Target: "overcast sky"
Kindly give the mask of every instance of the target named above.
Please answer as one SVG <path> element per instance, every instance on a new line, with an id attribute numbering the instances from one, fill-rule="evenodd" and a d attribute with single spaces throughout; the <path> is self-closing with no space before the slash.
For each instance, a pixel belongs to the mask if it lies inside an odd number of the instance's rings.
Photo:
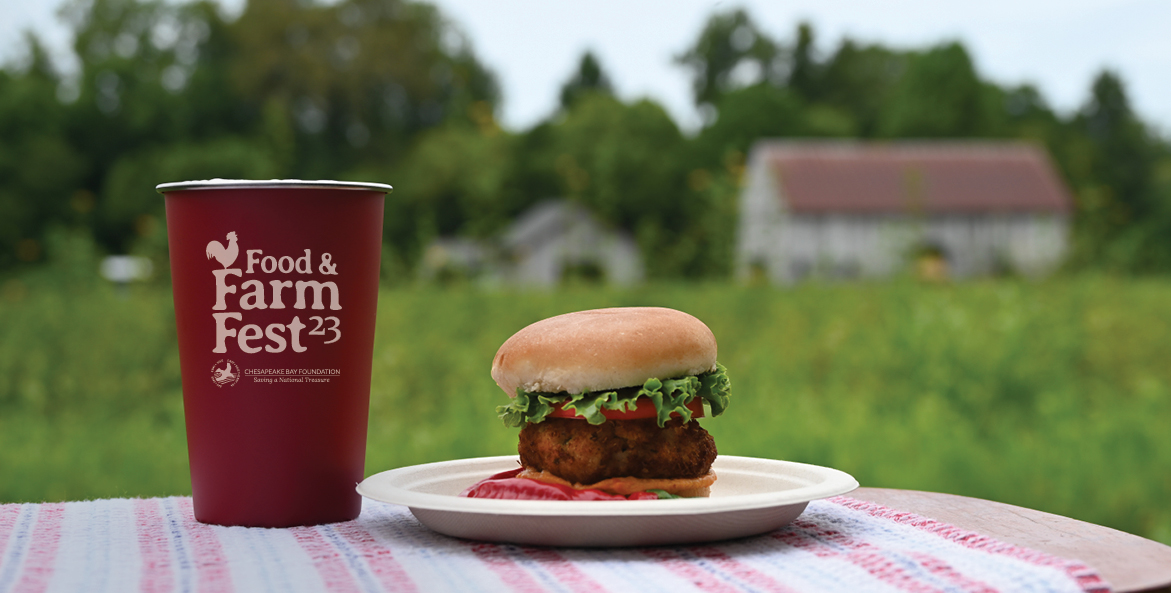
<path id="1" fill-rule="evenodd" d="M 1166 134 L 1171 133 L 1171 0 L 742 0 L 738 2 L 687 0 L 592 0 L 573 3 L 556 0 L 439 0 L 434 2 L 468 35 L 478 56 L 496 73 L 503 89 L 502 120 L 514 131 L 531 125 L 554 111 L 561 85 L 572 73 L 583 51 L 593 49 L 623 98 L 650 97 L 665 105 L 685 128 L 695 128 L 699 119 L 692 106 L 687 74 L 672 58 L 690 45 L 711 13 L 744 6 L 764 30 L 785 41 L 790 40 L 799 20 L 812 23 L 822 55 L 831 52 L 844 37 L 902 48 L 918 48 L 958 39 L 969 49 L 982 76 L 1002 84 L 1034 83 L 1055 108 L 1067 113 L 1085 102 L 1093 76 L 1106 66 L 1121 73 L 1138 113 Z M 67 54 L 69 33 L 55 16 L 58 0 L 0 0 L 0 57 L 9 59 L 18 54 L 22 29 L 36 29 L 60 54 Z M 239 10 L 244 0 L 220 0 L 229 13 Z"/>

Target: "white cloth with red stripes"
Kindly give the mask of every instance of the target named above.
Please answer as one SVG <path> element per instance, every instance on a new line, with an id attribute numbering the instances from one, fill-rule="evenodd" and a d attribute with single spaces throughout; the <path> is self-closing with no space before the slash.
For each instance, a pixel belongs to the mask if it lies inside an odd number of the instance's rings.
<path id="1" fill-rule="evenodd" d="M 845 497 L 812 502 L 802 516 L 786 528 L 754 538 L 698 545 L 621 549 L 572 549 L 542 548 L 464 541 L 435 534 L 417 522 L 406 508 L 367 500 L 356 521 L 312 527 L 273 529 L 208 526 L 194 521 L 190 497 L 155 499 L 113 499 L 82 502 L 0 505 L 0 593 L 81 592 L 346 592 L 419 591 L 620 592 L 856 591 L 971 592 L 1017 591 L 1106 592 L 1110 587 L 1094 570 L 1080 563 L 1021 548 L 918 516 Z"/>

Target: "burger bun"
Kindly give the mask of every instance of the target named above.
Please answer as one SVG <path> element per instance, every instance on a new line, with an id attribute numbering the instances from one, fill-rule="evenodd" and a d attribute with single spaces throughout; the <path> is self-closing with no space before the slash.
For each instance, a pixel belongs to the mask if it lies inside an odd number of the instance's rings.
<path id="1" fill-rule="evenodd" d="M 650 378 L 666 379 L 709 372 L 716 368 L 717 345 L 713 333 L 703 322 L 685 312 L 659 307 L 631 307 L 588 310 L 551 317 L 527 326 L 505 341 L 494 358 L 491 374 L 497 385 L 510 396 L 514 397 L 518 388 L 531 392 L 559 393 L 564 392 L 573 394 L 643 385 Z"/>

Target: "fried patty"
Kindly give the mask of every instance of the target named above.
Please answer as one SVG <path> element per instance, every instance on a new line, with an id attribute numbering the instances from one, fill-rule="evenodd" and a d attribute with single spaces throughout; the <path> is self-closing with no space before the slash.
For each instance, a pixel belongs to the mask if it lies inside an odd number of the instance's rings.
<path id="1" fill-rule="evenodd" d="M 653 419 L 637 420 L 608 420 L 597 426 L 580 419 L 548 418 L 542 422 L 526 425 L 520 433 L 518 449 L 522 465 L 533 470 L 551 472 L 573 483 L 588 484 L 613 477 L 660 478 L 698 478 L 709 471 L 717 453 L 713 438 L 695 420 L 684 424 L 680 418 L 672 419 L 661 429 Z"/>

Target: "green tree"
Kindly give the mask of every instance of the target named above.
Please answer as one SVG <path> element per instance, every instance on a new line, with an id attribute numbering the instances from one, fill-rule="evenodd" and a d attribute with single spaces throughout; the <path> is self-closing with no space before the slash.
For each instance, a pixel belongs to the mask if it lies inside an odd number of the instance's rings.
<path id="1" fill-rule="evenodd" d="M 718 104 L 716 120 L 701 130 L 694 143 L 694 152 L 703 162 L 718 163 L 727 158 L 730 152 L 746 154 L 757 140 L 769 138 L 798 137 L 850 137 L 856 134 L 856 124 L 848 112 L 825 104 L 807 102 L 788 86 L 779 88 L 766 82 L 725 93 Z"/>
<path id="2" fill-rule="evenodd" d="M 304 175 L 323 176 L 377 162 L 388 163 L 404 157 L 416 134 L 452 118 L 468 121 L 478 104 L 496 105 L 498 91 L 494 77 L 476 59 L 467 40 L 432 5 L 395 0 L 351 0 L 325 5 L 289 0 L 252 0 L 231 29 L 238 53 L 231 66 L 233 84 L 250 104 L 269 108 L 290 118 L 295 139 L 294 169 Z"/>
<path id="3" fill-rule="evenodd" d="M 93 208 L 92 194 L 74 193 L 92 165 L 89 160 L 70 143 L 68 136 L 68 113 L 56 98 L 62 81 L 39 39 L 30 33 L 26 38 L 24 65 L 12 65 L 0 70 L 0 270 L 23 262 L 29 263 L 42 260 L 45 253 L 45 233 L 52 224 L 85 225 Z"/>
<path id="4" fill-rule="evenodd" d="M 860 46 L 846 38 L 823 68 L 819 86 L 820 98 L 823 102 L 848 114 L 856 123 L 857 135 L 864 137 L 872 137 L 878 134 L 879 120 L 884 107 L 907 69 L 908 55 L 877 45 Z"/>
<path id="5" fill-rule="evenodd" d="M 657 104 L 644 100 L 628 105 L 606 94 L 596 93 L 580 97 L 577 103 L 556 126 L 555 165 L 563 194 L 580 200 L 610 222 L 632 229 L 670 209 L 679 185 L 674 161 L 683 143 L 682 134 L 666 112 Z"/>
<path id="6" fill-rule="evenodd" d="M 691 71 L 693 94 L 697 106 L 714 106 L 723 94 L 736 88 L 765 80 L 776 82 L 784 67 L 778 47 L 753 21 L 745 10 L 737 9 L 710 17 L 699 37 L 692 47 L 676 57 L 676 62 Z"/>
<path id="7" fill-rule="evenodd" d="M 134 188 L 108 179 L 111 172 L 142 168 L 128 163 L 152 159 L 171 150 L 174 144 L 200 144 L 251 129 L 255 110 L 249 110 L 228 83 L 226 67 L 234 52 L 226 24 L 213 2 L 197 2 L 180 5 L 132 0 L 77 0 L 63 10 L 74 31 L 74 49 L 81 62 L 76 100 L 69 104 L 70 124 L 67 136 L 93 163 L 82 186 L 98 198 L 92 222 L 97 240 L 109 251 L 127 252 L 145 228 L 142 216 L 158 214 L 161 199 L 152 191 L 156 174 L 143 177 Z M 215 169 L 203 171 L 223 178 Z"/>
<path id="8" fill-rule="evenodd" d="M 1082 179 L 1078 186 L 1078 227 L 1082 262 L 1102 264 L 1114 269 L 1155 271 L 1171 269 L 1171 242 L 1167 238 L 1171 223 L 1171 184 L 1157 182 L 1156 171 L 1161 159 L 1165 164 L 1171 151 L 1165 142 L 1161 143 L 1139 119 L 1132 109 L 1122 81 L 1114 72 L 1104 71 L 1097 76 L 1092 85 L 1090 99 L 1073 120 L 1072 127 L 1084 137 Z"/>
<path id="9" fill-rule="evenodd" d="M 87 152 L 100 158 L 95 176 L 101 177 L 111 161 L 124 151 L 142 145 L 158 145 L 180 140 L 205 139 L 236 130 L 249 123 L 251 114 L 240 110 L 241 97 L 226 83 L 226 67 L 233 50 L 217 5 L 206 1 L 180 5 L 132 0 L 76 0 L 63 11 L 74 30 L 74 49 L 81 63 L 78 97 L 72 106 L 75 140 Z"/>
<path id="10" fill-rule="evenodd" d="M 420 258 L 422 247 L 437 236 L 466 235 L 484 238 L 504 227 L 518 210 L 502 200 L 513 152 L 514 137 L 499 131 L 485 131 L 472 126 L 453 122 L 424 132 L 413 149 L 396 170 L 396 190 L 387 201 L 385 232 L 393 256 L 410 265 Z"/>
<path id="11" fill-rule="evenodd" d="M 813 100 L 819 98 L 821 89 L 822 65 L 818 63 L 814 54 L 814 33 L 811 25 L 804 22 L 798 26 L 797 37 L 792 56 L 790 72 L 787 83 L 789 87 L 807 100 Z"/>
<path id="12" fill-rule="evenodd" d="M 966 50 L 958 43 L 949 43 L 911 57 L 906 71 L 892 90 L 883 106 L 878 123 L 878 134 L 885 137 L 947 138 L 988 136 L 1000 132 L 998 117 L 1002 112 L 1002 106 L 995 103 L 995 89 L 980 80 Z"/>
<path id="13" fill-rule="evenodd" d="M 687 146 L 681 131 L 661 106 L 647 100 L 626 104 L 604 93 L 583 94 L 570 110 L 551 127 L 553 164 L 562 195 L 580 201 L 603 219 L 634 234 L 644 255 L 649 275 L 657 277 L 679 277 L 704 273 L 705 239 L 698 224 L 704 213 L 703 197 L 688 187 L 685 160 Z"/>
<path id="14" fill-rule="evenodd" d="M 161 200 L 153 191 L 154 183 L 194 177 L 265 177 L 346 178 L 361 174 L 368 179 L 382 180 L 402 160 L 421 132 L 450 120 L 486 129 L 495 127 L 496 83 L 460 34 L 433 6 L 400 0 L 350 0 L 326 5 L 287 0 L 251 0 L 238 20 L 225 22 L 216 3 L 207 0 L 175 4 L 158 0 L 74 0 L 62 12 L 75 32 L 74 50 L 82 65 L 75 85 L 55 77 L 42 85 L 49 96 L 63 88 L 67 102 L 41 101 L 42 109 L 59 109 L 64 117 L 24 118 L 45 123 L 63 121 L 48 137 L 79 155 L 77 160 L 58 154 L 58 181 L 70 186 L 57 194 L 56 202 L 94 211 L 83 216 L 107 251 L 126 252 L 146 238 L 142 231 L 161 215 Z M 45 216 L 59 221 L 83 215 L 67 211 Z M 26 234 L 37 225 L 19 224 Z"/>
<path id="15" fill-rule="evenodd" d="M 605 73 L 596 57 L 591 51 L 587 51 L 583 55 L 579 63 L 578 69 L 571 79 L 562 86 L 560 97 L 560 105 L 563 110 L 569 109 L 580 96 L 588 92 L 599 92 L 609 94 L 613 93 L 612 85 L 609 78 Z"/>
<path id="16" fill-rule="evenodd" d="M 556 145 L 557 141 L 557 128 L 553 120 L 548 120 L 539 123 L 531 128 L 516 135 L 501 198 L 508 206 L 508 211 L 515 214 L 539 201 L 564 195 L 562 189 L 562 178 L 557 171 L 556 162 L 558 155 Z"/>
<path id="17" fill-rule="evenodd" d="M 1114 72 L 1106 71 L 1098 75 L 1092 85 L 1090 102 L 1079 113 L 1076 122 L 1093 142 L 1096 148 L 1094 175 L 1098 181 L 1107 186 L 1129 212 L 1126 216 L 1143 216 L 1148 206 L 1144 199 L 1150 187 L 1156 156 L 1154 142 L 1145 126 L 1133 112 L 1122 81 Z"/>
<path id="18" fill-rule="evenodd" d="M 168 266 L 164 200 L 153 188 L 160 183 L 183 180 L 220 178 L 235 179 L 266 179 L 279 178 L 281 169 L 278 157 L 263 146 L 245 137 L 225 135 L 210 140 L 173 143 L 125 154 L 115 161 L 104 178 L 100 193 L 103 197 L 98 215 L 105 228 L 125 227 L 116 250 L 120 252 L 134 252 L 154 259 L 156 268 L 162 270 Z"/>
<path id="19" fill-rule="evenodd" d="M 804 114 L 806 105 L 794 92 L 763 83 L 725 93 L 721 98 L 716 108 L 717 118 L 701 130 L 691 145 L 693 167 L 718 168 L 728 158 L 742 160 L 755 142 L 761 139 L 801 135 L 805 129 Z"/>

